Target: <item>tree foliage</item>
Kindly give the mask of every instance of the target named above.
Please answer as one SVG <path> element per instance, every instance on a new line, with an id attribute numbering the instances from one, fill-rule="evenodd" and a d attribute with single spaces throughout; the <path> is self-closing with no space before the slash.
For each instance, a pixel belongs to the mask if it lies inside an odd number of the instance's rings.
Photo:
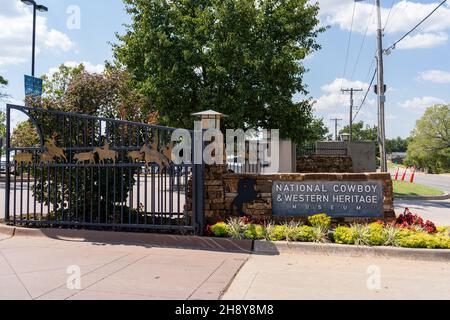
<path id="1" fill-rule="evenodd" d="M 297 92 L 307 96 L 307 89 L 302 77 L 306 71 L 302 63 L 304 57 L 320 48 L 315 39 L 323 29 L 318 27 L 318 4 L 312 5 L 306 0 L 175 0 L 124 0 L 132 21 L 124 35 L 118 35 L 120 43 L 114 46 L 114 52 L 117 62 L 127 67 L 137 82 L 138 86 L 160 112 L 160 123 L 172 126 L 190 128 L 193 124 L 191 113 L 211 109 L 230 115 L 224 122 L 226 126 L 237 128 L 253 128 L 280 129 L 282 136 L 298 140 L 307 139 L 311 132 L 312 112 L 310 99 L 293 103 L 293 97 Z"/>
<path id="2" fill-rule="evenodd" d="M 386 151 L 388 154 L 394 152 L 407 152 L 408 145 L 410 141 L 410 138 L 402 139 L 404 138 L 398 137 L 397 138 L 391 139 L 387 139 L 386 142 Z"/>
<path id="3" fill-rule="evenodd" d="M 4 111 L 2 110 L 0 110 L 0 137 L 4 137 L 6 134 L 6 116 Z M 8 81 L 0 75 L 0 101 L 7 97 L 7 94 L 2 91 L 4 86 L 8 85 Z"/>
<path id="4" fill-rule="evenodd" d="M 428 108 L 423 116 L 417 121 L 416 126 L 411 135 L 411 141 L 408 147 L 408 155 L 406 161 L 426 169 L 432 173 L 437 173 L 450 172 L 450 104 L 445 105 L 436 105 Z"/>
<path id="5" fill-rule="evenodd" d="M 39 137 L 35 127 L 28 119 L 18 124 L 14 130 L 11 136 L 11 146 L 19 148 L 26 147 L 31 147 L 39 145 Z"/>
<path id="6" fill-rule="evenodd" d="M 44 92 L 42 98 L 38 99 L 29 98 L 28 105 L 33 105 L 48 109 L 57 110 L 66 112 L 144 122 L 148 122 L 148 114 L 144 112 L 150 109 L 147 99 L 130 85 L 132 81 L 130 74 L 124 70 L 108 66 L 102 74 L 90 73 L 86 71 L 83 65 L 72 68 L 62 65 L 56 72 L 49 76 L 44 78 Z M 135 183 L 135 169 L 125 170 L 107 170 L 109 168 L 66 170 L 63 179 L 57 171 L 45 166 L 34 169 L 32 174 L 40 178 L 34 189 L 35 197 L 47 205 L 52 204 L 54 218 L 60 217 L 64 213 L 68 218 L 71 214 L 73 219 L 77 208 L 90 208 L 99 205 L 100 217 L 92 217 L 92 222 L 104 222 L 108 219 L 112 220 L 117 218 L 118 212 L 113 210 L 114 206 L 113 199 L 127 199 L 130 189 Z M 30 114 L 38 123 L 44 139 L 55 138 L 57 146 L 66 148 L 65 154 L 71 163 L 76 151 L 68 150 L 70 146 L 81 147 L 92 150 L 98 144 L 106 141 L 105 135 L 101 131 L 98 122 L 88 123 L 83 119 L 75 117 L 64 117 L 36 110 L 31 110 Z M 25 121 L 15 128 L 12 138 L 12 142 L 16 147 L 31 146 L 39 143 L 38 133 L 30 121 Z M 108 139 L 114 141 L 120 133 L 125 141 L 130 141 L 131 132 L 127 131 L 121 133 L 116 130 L 111 130 Z M 128 181 L 121 190 L 118 183 L 115 189 L 107 182 L 120 181 Z M 67 188 L 71 181 L 77 181 L 77 188 Z M 119 151 L 119 158 L 124 160 L 126 151 Z M 125 213 L 132 209 L 124 206 Z M 96 137 L 89 140 L 84 137 Z"/>
<path id="7" fill-rule="evenodd" d="M 353 123 L 352 128 L 352 132 L 353 140 L 356 141 L 376 141 L 377 143 L 378 137 L 378 131 L 377 126 L 371 126 L 367 124 L 365 125 L 363 121 L 359 121 L 361 122 Z M 346 125 L 340 132 L 340 134 L 348 134 L 350 133 L 349 126 L 350 125 Z"/>

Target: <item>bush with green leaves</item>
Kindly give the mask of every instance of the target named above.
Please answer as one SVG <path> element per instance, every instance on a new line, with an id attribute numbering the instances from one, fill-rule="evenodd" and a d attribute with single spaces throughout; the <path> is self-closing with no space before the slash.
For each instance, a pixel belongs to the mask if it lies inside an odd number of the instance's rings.
<path id="1" fill-rule="evenodd" d="M 331 217 L 325 214 L 319 214 L 308 217 L 308 220 L 312 227 L 320 227 L 324 228 L 329 229 L 331 225 Z"/>
<path id="2" fill-rule="evenodd" d="M 245 223 L 241 218 L 232 218 L 227 221 L 228 230 L 228 234 L 231 238 L 239 240 L 244 239 L 245 235 L 245 233 L 248 227 Z"/>
<path id="3" fill-rule="evenodd" d="M 333 235 L 335 243 L 342 244 L 347 244 L 351 245 L 355 244 L 356 240 L 356 233 L 354 229 L 350 227 L 344 226 L 340 226 L 335 229 L 335 230 Z"/>
<path id="4" fill-rule="evenodd" d="M 261 240 L 266 238 L 266 229 L 264 226 L 260 225 L 252 224 L 248 224 L 247 227 L 246 232 L 245 230 L 244 235 L 245 239 L 256 240 Z"/>
<path id="5" fill-rule="evenodd" d="M 415 232 L 404 228 L 401 232 L 399 239 L 399 246 L 409 248 L 417 248 L 440 249 L 450 249 L 450 237 L 442 234 L 430 234 L 426 232 Z"/>
<path id="6" fill-rule="evenodd" d="M 228 225 L 224 222 L 220 222 L 212 226 L 211 227 L 211 231 L 215 237 L 224 237 L 228 236 Z"/>
<path id="7" fill-rule="evenodd" d="M 450 244 L 449 227 L 442 227 L 438 228 L 437 232 L 431 234 L 424 231 L 402 228 L 394 224 L 385 224 L 379 222 L 368 224 L 353 224 L 350 226 L 339 226 L 334 230 L 332 239 L 334 243 L 341 244 L 368 246 L 391 246 L 413 248 L 450 249 Z M 211 231 L 215 236 L 220 237 L 228 236 L 234 239 L 242 239 L 276 241 L 313 242 L 324 243 L 331 242 L 329 235 L 329 228 L 325 227 L 328 223 L 326 218 L 322 215 L 314 218 L 311 222 L 315 226 L 309 226 L 296 222 L 291 222 L 279 225 L 270 222 L 267 226 L 249 223 L 245 219 L 233 218 L 227 221 L 227 223 L 221 222 L 211 227 Z"/>
<path id="8" fill-rule="evenodd" d="M 300 227 L 292 228 L 289 232 L 291 236 L 287 239 L 288 241 L 309 242 L 313 242 L 314 238 L 313 227 L 307 226 L 298 226 Z"/>
<path id="9" fill-rule="evenodd" d="M 280 225 L 269 224 L 266 228 L 267 231 L 266 240 L 273 241 L 279 241 L 286 240 L 286 238 L 288 227 L 285 225 Z"/>

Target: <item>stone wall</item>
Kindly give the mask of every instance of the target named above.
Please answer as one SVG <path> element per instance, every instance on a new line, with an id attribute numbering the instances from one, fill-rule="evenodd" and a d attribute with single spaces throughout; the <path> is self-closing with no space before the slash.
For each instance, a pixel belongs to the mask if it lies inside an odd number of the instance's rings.
<path id="1" fill-rule="evenodd" d="M 303 156 L 297 158 L 297 173 L 344 173 L 353 172 L 353 165 L 351 157 L 343 156 Z"/>
<path id="2" fill-rule="evenodd" d="M 240 179 L 250 178 L 256 180 L 255 190 L 257 194 L 257 200 L 244 204 L 243 211 L 252 217 L 276 221 L 279 220 L 304 220 L 304 217 L 283 217 L 283 218 L 272 216 L 272 181 L 382 181 L 384 200 L 384 220 L 389 221 L 395 219 L 393 200 L 393 187 L 390 174 L 378 173 L 355 174 L 347 173 L 342 174 L 338 173 L 308 173 L 286 174 L 238 174 L 228 172 L 227 166 L 205 166 L 204 200 L 204 204 L 206 223 L 211 224 L 219 221 L 223 221 L 233 216 L 238 216 L 237 208 L 232 204 L 238 195 L 238 184 Z M 334 219 L 333 223 L 348 223 L 360 221 L 368 222 L 378 220 L 378 218 L 338 218 Z"/>

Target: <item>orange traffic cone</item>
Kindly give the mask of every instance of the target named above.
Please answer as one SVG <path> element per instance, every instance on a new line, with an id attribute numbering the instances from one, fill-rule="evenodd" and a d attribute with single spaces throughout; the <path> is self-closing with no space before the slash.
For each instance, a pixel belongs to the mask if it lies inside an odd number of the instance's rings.
<path id="1" fill-rule="evenodd" d="M 405 181 L 406 176 L 408 169 L 407 167 L 405 170 L 405 171 L 402 176 L 402 180 L 400 181 Z"/>
<path id="2" fill-rule="evenodd" d="M 414 183 L 415 173 L 416 169 L 416 165 L 415 167 L 414 165 L 413 170 L 410 180 L 410 183 Z"/>

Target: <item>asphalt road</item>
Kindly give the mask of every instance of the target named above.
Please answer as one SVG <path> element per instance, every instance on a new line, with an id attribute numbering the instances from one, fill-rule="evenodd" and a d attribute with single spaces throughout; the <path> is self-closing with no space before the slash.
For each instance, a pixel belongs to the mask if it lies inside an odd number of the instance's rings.
<path id="1" fill-rule="evenodd" d="M 439 175 L 421 174 L 417 174 L 415 177 L 415 181 L 413 182 L 420 184 L 440 189 L 450 193 L 450 176 L 444 175 Z"/>

